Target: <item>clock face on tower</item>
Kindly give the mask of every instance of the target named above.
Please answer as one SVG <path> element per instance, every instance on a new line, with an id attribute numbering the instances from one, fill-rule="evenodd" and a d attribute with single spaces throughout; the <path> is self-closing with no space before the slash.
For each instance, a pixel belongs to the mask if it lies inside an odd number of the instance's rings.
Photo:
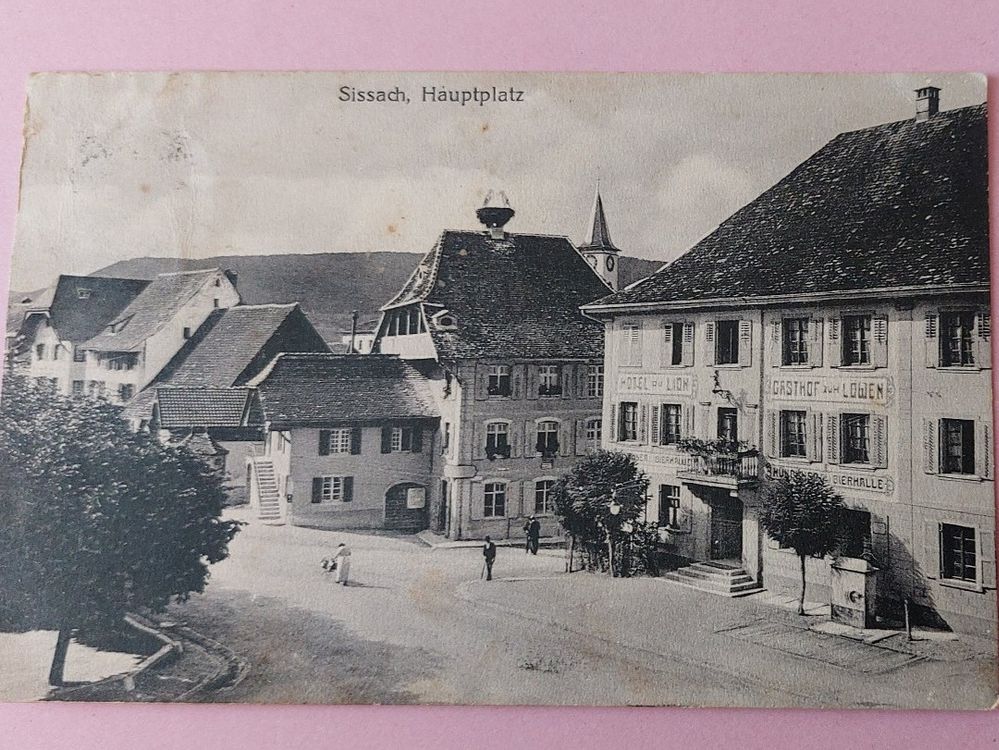
<path id="1" fill-rule="evenodd" d="M 613 271 L 615 266 L 615 257 L 608 255 L 605 260 L 605 264 L 608 271 Z"/>

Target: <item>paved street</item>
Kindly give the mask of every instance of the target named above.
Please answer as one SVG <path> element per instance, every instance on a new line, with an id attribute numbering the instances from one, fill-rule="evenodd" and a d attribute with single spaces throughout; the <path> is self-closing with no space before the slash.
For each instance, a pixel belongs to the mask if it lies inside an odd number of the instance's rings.
<path id="1" fill-rule="evenodd" d="M 562 555 L 552 552 L 533 557 L 516 548 L 500 549 L 493 582 L 479 581 L 482 557 L 477 549 L 431 550 L 408 536 L 336 533 L 249 523 L 235 540 L 230 559 L 215 567 L 207 593 L 175 608 L 175 614 L 203 633 L 226 643 L 251 664 L 248 676 L 234 688 L 218 695 L 217 700 L 292 702 L 413 702 L 692 705 L 987 707 L 994 699 L 995 662 L 976 653 L 976 647 L 954 642 L 936 650 L 930 643 L 912 653 L 897 636 L 875 647 L 806 630 L 800 617 L 750 599 L 730 600 L 697 592 L 657 579 L 615 579 L 585 574 L 562 575 Z M 342 539 L 354 549 L 351 587 L 336 587 L 318 563 Z"/>

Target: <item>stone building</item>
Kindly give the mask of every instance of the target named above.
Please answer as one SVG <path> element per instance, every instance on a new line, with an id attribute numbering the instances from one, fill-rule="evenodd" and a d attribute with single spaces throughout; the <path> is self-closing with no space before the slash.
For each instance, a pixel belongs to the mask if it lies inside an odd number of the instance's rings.
<path id="1" fill-rule="evenodd" d="M 248 472 L 251 505 L 265 521 L 332 529 L 386 528 L 413 531 L 427 528 L 427 500 L 438 459 L 436 438 L 438 415 L 429 380 L 407 361 L 386 355 L 347 355 L 323 353 L 288 353 L 277 356 L 249 385 L 255 389 L 244 422 L 264 426 L 264 453 L 250 460 Z"/>
<path id="2" fill-rule="evenodd" d="M 8 362 L 13 369 L 39 384 L 47 386 L 64 395 L 83 392 L 87 383 L 98 379 L 97 361 L 88 357 L 84 344 L 100 332 L 140 295 L 149 284 L 148 280 L 61 275 L 54 287 L 21 304 L 19 320 L 9 339 Z"/>
<path id="3" fill-rule="evenodd" d="M 986 106 L 939 112 L 936 88 L 921 89 L 917 117 L 839 135 L 682 256 L 646 280 L 582 309 L 606 323 L 605 446 L 632 451 L 653 482 L 647 516 L 657 520 L 674 551 L 692 561 L 729 561 L 727 593 L 757 589 L 798 591 L 800 571 L 793 551 L 779 548 L 757 528 L 759 482 L 796 470 L 821 475 L 842 495 L 848 507 L 838 555 L 868 559 L 879 569 L 878 598 L 882 612 L 896 610 L 908 598 L 921 615 L 958 629 L 992 635 L 995 621 L 995 522 L 989 293 Z M 832 558 L 807 560 L 809 598 L 828 598 Z M 712 586 L 702 566 L 679 579 Z"/>
<path id="4" fill-rule="evenodd" d="M 430 528 L 454 539 L 519 536 L 526 516 L 538 515 L 545 535 L 560 533 L 552 512 L 551 487 L 559 475 L 589 449 L 600 445 L 603 384 L 603 335 L 601 325 L 579 313 L 579 306 L 608 294 L 608 287 L 566 237 L 508 233 L 505 226 L 515 214 L 501 194 L 476 212 L 484 228 L 478 231 L 445 231 L 397 296 L 384 307 L 374 350 L 409 360 L 431 378 L 440 420 L 438 481 L 430 489 Z M 605 231 L 596 229 L 593 237 L 608 244 L 593 252 L 613 255 Z M 600 202 L 596 220 L 606 227 Z"/>
<path id="5" fill-rule="evenodd" d="M 87 371 L 83 382 L 73 382 L 73 392 L 99 396 L 105 395 L 113 401 L 127 402 L 156 377 L 213 312 L 239 304 L 240 299 L 233 274 L 218 268 L 159 274 L 119 313 L 99 333 L 77 347 L 86 353 Z"/>
<path id="6" fill-rule="evenodd" d="M 148 386 L 125 406 L 124 415 L 137 430 L 147 428 L 174 442 L 184 439 L 194 433 L 203 432 L 223 450 L 222 459 L 233 501 L 238 503 L 245 495 L 247 458 L 263 454 L 263 436 L 260 424 L 243 424 L 249 392 L 245 385 L 260 373 L 279 354 L 285 352 L 329 352 L 326 342 L 296 303 L 283 304 L 240 305 L 213 310 Z"/>

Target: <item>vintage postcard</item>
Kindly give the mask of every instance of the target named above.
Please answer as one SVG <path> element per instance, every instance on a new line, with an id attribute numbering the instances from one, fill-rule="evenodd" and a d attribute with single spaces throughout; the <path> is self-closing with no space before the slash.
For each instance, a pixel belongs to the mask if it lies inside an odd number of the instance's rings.
<path id="1" fill-rule="evenodd" d="M 0 415 L 0 700 L 519 704 L 974 709 L 996 702 L 996 566 L 985 79 L 976 74 L 718 75 L 332 73 L 42 73 L 29 80 Z"/>

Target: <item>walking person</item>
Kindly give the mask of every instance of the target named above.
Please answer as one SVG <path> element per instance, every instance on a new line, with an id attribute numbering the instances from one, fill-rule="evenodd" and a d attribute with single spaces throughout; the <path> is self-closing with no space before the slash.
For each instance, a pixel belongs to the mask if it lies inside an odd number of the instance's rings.
<path id="1" fill-rule="evenodd" d="M 337 564 L 335 582 L 344 586 L 348 586 L 348 579 L 350 570 L 351 552 L 350 548 L 344 543 L 340 543 L 332 560 Z"/>
<path id="2" fill-rule="evenodd" d="M 485 536 L 485 543 L 483 547 L 483 553 L 486 572 L 486 580 L 488 581 L 492 580 L 492 570 L 496 555 L 497 548 L 494 542 L 492 542 L 490 536 Z"/>
<path id="3" fill-rule="evenodd" d="M 532 514 L 525 524 L 524 528 L 526 539 L 525 551 L 535 555 L 537 554 L 539 548 L 540 528 L 540 522 Z"/>

